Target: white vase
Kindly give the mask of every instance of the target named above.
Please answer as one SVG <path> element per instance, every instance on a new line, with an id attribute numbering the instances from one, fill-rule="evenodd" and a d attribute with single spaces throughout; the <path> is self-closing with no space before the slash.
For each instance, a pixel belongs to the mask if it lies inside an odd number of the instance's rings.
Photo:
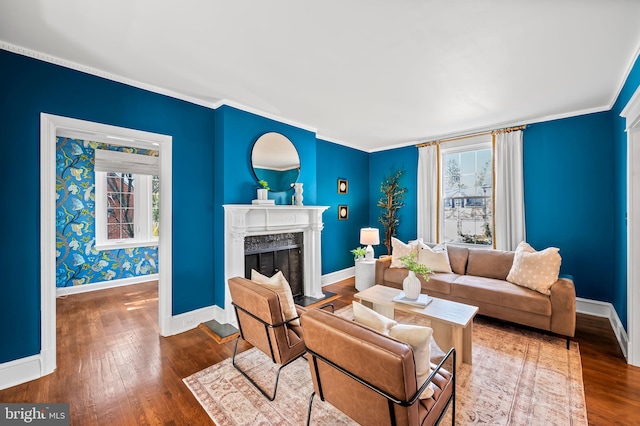
<path id="1" fill-rule="evenodd" d="M 259 188 L 258 190 L 257 188 L 257 194 L 258 200 L 267 200 L 268 198 L 268 190 L 263 188 Z"/>
<path id="2" fill-rule="evenodd" d="M 294 184 L 295 198 L 295 204 L 299 206 L 303 206 L 303 190 L 302 183 L 296 183 Z"/>
<path id="3" fill-rule="evenodd" d="M 421 292 L 421 283 L 419 279 L 413 271 L 408 271 L 408 275 L 403 281 L 403 290 L 406 298 L 413 299 L 417 299 Z"/>

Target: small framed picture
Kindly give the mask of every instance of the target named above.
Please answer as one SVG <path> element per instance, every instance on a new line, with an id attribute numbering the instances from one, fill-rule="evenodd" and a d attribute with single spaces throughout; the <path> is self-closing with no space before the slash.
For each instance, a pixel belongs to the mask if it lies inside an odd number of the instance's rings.
<path id="1" fill-rule="evenodd" d="M 349 212 L 348 211 L 348 206 L 346 205 L 339 205 L 338 208 L 338 219 L 341 220 L 347 220 Z"/>
<path id="2" fill-rule="evenodd" d="M 348 192 L 348 181 L 345 179 L 338 179 L 338 193 L 341 194 L 347 194 Z"/>

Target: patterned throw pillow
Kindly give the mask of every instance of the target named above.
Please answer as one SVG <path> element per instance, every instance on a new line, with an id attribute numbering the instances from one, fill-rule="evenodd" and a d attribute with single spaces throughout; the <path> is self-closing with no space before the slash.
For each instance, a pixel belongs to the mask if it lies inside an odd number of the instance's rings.
<path id="1" fill-rule="evenodd" d="M 558 248 L 550 247 L 541 251 L 536 251 L 527 243 L 523 241 L 518 246 L 515 251 L 514 260 L 506 280 L 512 283 L 526 287 L 546 295 L 550 295 L 550 287 L 557 281 L 561 263 L 561 258 Z"/>
<path id="2" fill-rule="evenodd" d="M 442 244 L 432 248 L 423 243 L 420 243 L 418 251 L 418 255 L 417 259 L 419 263 L 423 264 L 435 272 L 452 273 L 452 270 L 450 264 L 446 247 Z"/>
<path id="3" fill-rule="evenodd" d="M 289 320 L 298 316 L 289 283 L 284 276 L 281 270 L 270 278 L 252 269 L 251 274 L 251 280 L 269 289 L 278 293 L 284 318 L 285 320 Z M 290 322 L 289 324 L 299 326 L 301 322 L 297 319 Z"/>
<path id="4" fill-rule="evenodd" d="M 408 255 L 413 252 L 417 259 L 418 253 L 418 241 L 413 241 L 406 244 L 393 236 L 391 240 L 392 248 L 392 259 L 391 263 L 390 268 L 404 268 L 405 266 L 403 262 L 399 260 L 399 258 Z"/>

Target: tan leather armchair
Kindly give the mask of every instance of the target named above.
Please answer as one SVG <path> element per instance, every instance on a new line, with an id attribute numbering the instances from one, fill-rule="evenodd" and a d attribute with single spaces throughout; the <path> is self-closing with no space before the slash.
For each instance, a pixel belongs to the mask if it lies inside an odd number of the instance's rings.
<path id="1" fill-rule="evenodd" d="M 364 425 L 434 425 L 440 422 L 448 407 L 452 405 L 452 424 L 455 424 L 455 349 L 451 349 L 438 365 L 432 365 L 433 372 L 424 383 L 417 383 L 413 351 L 410 346 L 352 321 L 320 310 L 310 310 L 300 318 L 304 329 L 307 354 L 315 391 L 310 398 L 307 425 L 311 419 L 313 400 L 316 394 L 357 422 Z M 426 400 L 418 398 L 429 382 L 433 383 L 434 395 Z M 452 359 L 453 374 L 446 370 L 442 366 Z"/>
<path id="2" fill-rule="evenodd" d="M 301 327 L 289 323 L 298 317 L 307 310 L 302 307 L 296 305 L 297 317 L 285 322 L 278 294 L 272 290 L 259 285 L 247 279 L 239 277 L 235 277 L 228 280 L 233 305 L 235 309 L 240 333 L 235 343 L 232 360 L 234 367 L 239 371 L 267 398 L 271 401 L 275 399 L 280 371 L 284 367 L 294 361 L 305 353 L 305 346 Z M 272 396 L 264 390 L 237 365 L 235 360 L 238 343 L 240 337 L 269 356 L 273 362 L 281 365 L 278 369 Z"/>

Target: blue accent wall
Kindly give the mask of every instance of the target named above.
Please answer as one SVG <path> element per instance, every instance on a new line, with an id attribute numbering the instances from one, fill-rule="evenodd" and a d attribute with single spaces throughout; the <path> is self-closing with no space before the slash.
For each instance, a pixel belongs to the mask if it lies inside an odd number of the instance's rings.
<path id="1" fill-rule="evenodd" d="M 350 250 L 360 246 L 359 239 L 359 232 L 361 228 L 371 226 L 375 227 L 376 223 L 369 220 L 369 207 L 370 203 L 369 188 L 369 153 L 346 147 L 322 140 L 317 140 L 317 178 L 318 204 L 330 206 L 323 214 L 324 228 L 322 232 L 322 273 L 326 274 L 354 266 L 354 260 Z M 349 215 L 347 220 L 338 220 L 338 205 L 344 205 L 349 206 Z M 346 179 L 348 183 L 348 194 L 338 194 L 338 179 Z"/>
<path id="2" fill-rule="evenodd" d="M 405 206 L 400 209 L 398 215 L 400 221 L 398 227 L 397 238 L 405 242 L 416 238 L 417 234 L 417 179 L 418 149 L 414 146 L 376 152 L 370 155 L 369 175 L 370 185 L 370 202 L 369 206 L 371 226 L 378 227 L 380 231 L 381 244 L 374 248 L 376 257 L 387 254 L 384 242 L 384 230 L 378 219 L 382 210 L 377 205 L 378 200 L 383 196 L 380 187 L 385 177 L 392 175 L 399 169 L 404 171 L 400 179 L 401 185 L 407 188 L 404 200 Z"/>
<path id="3" fill-rule="evenodd" d="M 615 262 L 614 214 L 615 210 L 614 183 L 614 160 L 612 147 L 611 116 L 610 112 L 603 112 L 530 125 L 524 132 L 524 184 L 526 229 L 527 241 L 538 250 L 551 246 L 558 247 L 562 258 L 561 273 L 573 275 L 577 296 L 602 301 L 614 301 L 613 275 Z"/>
<path id="4" fill-rule="evenodd" d="M 2 182 L 2 199 L 8 203 L 1 211 L 0 232 L 5 242 L 0 264 L 3 275 L 0 285 L 0 363 L 38 354 L 40 350 L 40 155 L 40 112 L 169 135 L 173 137 L 173 312 L 177 314 L 212 305 L 214 301 L 213 270 L 213 238 L 214 126 L 214 111 L 185 102 L 5 51 L 0 49 L 0 114 L 3 118 L 0 134 L 3 154 L 0 158 L 0 178 Z"/>

